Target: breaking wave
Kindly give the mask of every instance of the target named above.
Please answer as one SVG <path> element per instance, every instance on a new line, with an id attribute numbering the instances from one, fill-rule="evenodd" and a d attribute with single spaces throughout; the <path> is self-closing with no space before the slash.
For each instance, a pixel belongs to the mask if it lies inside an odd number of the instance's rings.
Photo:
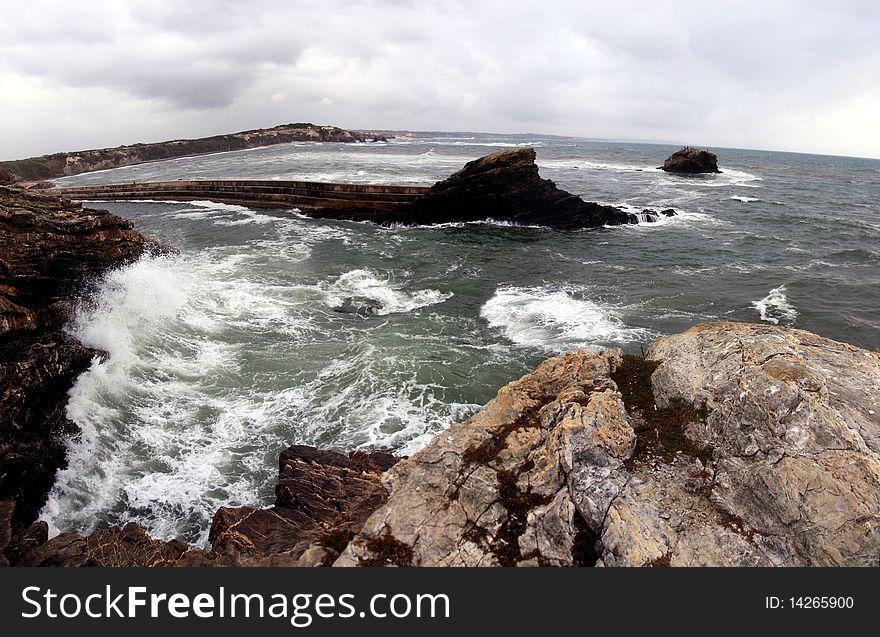
<path id="1" fill-rule="evenodd" d="M 480 314 L 490 326 L 501 331 L 506 338 L 519 345 L 561 352 L 576 346 L 589 346 L 640 341 L 649 337 L 648 330 L 627 326 L 621 318 L 619 309 L 596 302 L 586 297 L 583 291 L 570 287 L 541 286 L 537 287 L 511 287 L 499 287 L 493 296 L 482 306 Z"/>
<path id="2" fill-rule="evenodd" d="M 324 286 L 327 296 L 327 303 L 332 309 L 340 308 L 349 300 L 356 299 L 369 304 L 372 313 L 379 315 L 406 312 L 443 302 L 451 297 L 453 293 L 444 293 L 431 289 L 419 290 L 410 292 L 402 290 L 401 286 L 366 269 L 356 269 L 340 276 L 331 284 Z"/>
<path id="3" fill-rule="evenodd" d="M 786 290 L 785 285 L 771 289 L 767 296 L 760 300 L 752 302 L 752 306 L 759 312 L 761 320 L 776 324 L 782 323 L 789 325 L 793 323 L 797 317 L 798 313 L 795 307 L 790 303 L 785 294 Z"/>

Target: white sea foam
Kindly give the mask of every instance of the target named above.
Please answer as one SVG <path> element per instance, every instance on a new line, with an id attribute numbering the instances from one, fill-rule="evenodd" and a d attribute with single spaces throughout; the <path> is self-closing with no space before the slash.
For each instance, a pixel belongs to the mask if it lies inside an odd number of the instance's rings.
<path id="1" fill-rule="evenodd" d="M 752 306 L 759 311 L 761 320 L 776 324 L 783 323 L 789 325 L 793 323 L 797 317 L 798 313 L 795 307 L 789 301 L 786 296 L 786 289 L 784 285 L 771 289 L 767 296 L 760 300 L 752 302 Z"/>
<path id="2" fill-rule="evenodd" d="M 499 329 L 508 339 L 519 345 L 539 348 L 551 351 L 564 351 L 574 346 L 592 346 L 608 343 L 620 343 L 644 340 L 649 336 L 647 330 L 627 326 L 620 317 L 618 309 L 608 305 L 604 305 L 587 298 L 583 291 L 568 287 L 539 286 L 535 287 L 500 287 L 481 309 L 480 314 L 491 327 Z"/>
<path id="3" fill-rule="evenodd" d="M 748 203 L 760 201 L 759 198 L 750 197 L 738 195 L 733 195 L 728 198 L 730 199 L 739 201 L 744 203 Z"/>
<path id="4" fill-rule="evenodd" d="M 69 465 L 60 473 L 41 516 L 53 529 L 89 531 L 101 523 L 135 520 L 157 537 L 172 538 L 182 535 L 204 544 L 210 519 L 218 505 L 259 502 L 264 482 L 272 478 L 272 463 L 266 463 L 265 454 L 284 445 L 278 423 L 294 417 L 294 410 L 302 398 L 299 388 L 284 388 L 265 394 L 239 375 L 242 351 L 235 334 L 254 334 L 270 327 L 293 343 L 311 328 L 307 316 L 297 314 L 296 303 L 272 287 L 240 276 L 228 278 L 217 255 L 208 250 L 197 257 L 145 257 L 130 266 L 108 273 L 95 296 L 81 309 L 69 329 L 84 344 L 106 351 L 108 356 L 79 377 L 70 392 L 67 414 L 83 432 L 69 443 Z"/>
<path id="5" fill-rule="evenodd" d="M 694 186 L 702 188 L 721 188 L 726 187 L 749 188 L 760 188 L 763 177 L 744 171 L 723 167 L 721 173 L 711 173 L 692 175 L 678 175 L 673 173 L 659 172 L 657 183 L 669 186 Z"/>
<path id="6" fill-rule="evenodd" d="M 317 439 L 331 429 L 337 430 L 336 435 L 352 448 L 396 448 L 403 454 L 413 453 L 452 422 L 461 421 L 478 409 L 479 405 L 450 401 L 444 397 L 445 388 L 437 383 L 417 380 L 414 367 L 401 360 L 382 352 L 372 344 L 353 348 L 329 363 L 304 390 L 305 401 L 301 411 L 309 415 L 307 422 L 307 439 Z"/>
<path id="7" fill-rule="evenodd" d="M 343 274 L 331 283 L 323 286 L 326 296 L 326 303 L 332 308 L 340 307 L 348 299 L 368 299 L 376 303 L 375 314 L 380 315 L 408 312 L 442 302 L 450 298 L 453 293 L 444 293 L 437 290 L 429 289 L 410 291 L 403 290 L 401 285 L 381 276 L 370 270 L 364 269 L 356 269 Z"/>
<path id="8" fill-rule="evenodd" d="M 239 212 L 243 213 L 252 212 L 249 208 L 240 205 L 217 202 L 206 200 L 197 200 L 193 201 L 187 201 L 188 204 L 196 207 L 233 212 Z"/>

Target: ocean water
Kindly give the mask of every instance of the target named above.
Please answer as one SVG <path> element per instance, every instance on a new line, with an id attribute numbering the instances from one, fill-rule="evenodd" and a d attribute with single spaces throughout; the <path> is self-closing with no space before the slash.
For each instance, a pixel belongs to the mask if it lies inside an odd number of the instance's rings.
<path id="1" fill-rule="evenodd" d="M 42 516 L 55 531 L 81 531 L 134 519 L 155 536 L 205 544 L 211 517 L 218 506 L 271 504 L 279 451 L 299 442 L 342 450 L 381 448 L 411 454 L 445 427 L 474 413 L 502 387 L 548 356 L 576 346 L 619 347 L 637 353 L 654 338 L 712 320 L 764 322 L 798 327 L 876 350 L 880 344 L 880 161 L 717 148 L 722 175 L 674 176 L 655 169 L 675 147 L 526 136 L 442 137 L 377 144 L 290 145 L 175 160 L 60 179 L 66 185 L 194 178 L 300 179 L 368 183 L 430 184 L 484 153 L 511 146 L 535 146 L 541 174 L 585 198 L 635 209 L 673 207 L 679 215 L 655 224 L 570 232 L 487 223 L 401 228 L 308 219 L 289 211 L 257 210 L 208 202 L 111 202 L 96 204 L 134 221 L 139 230 L 179 249 L 178 256 L 147 257 L 91 283 L 68 330 L 85 343 L 109 353 L 75 381 L 67 411 L 84 433 L 70 443 L 70 467 L 61 473 Z M 360 313 L 336 311 L 345 304 L 364 308 Z"/>

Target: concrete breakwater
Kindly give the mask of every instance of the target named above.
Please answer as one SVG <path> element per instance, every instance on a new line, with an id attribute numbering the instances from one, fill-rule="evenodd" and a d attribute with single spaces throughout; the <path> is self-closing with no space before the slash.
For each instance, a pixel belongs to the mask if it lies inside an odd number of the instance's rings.
<path id="1" fill-rule="evenodd" d="M 411 186 L 348 184 L 299 181 L 253 180 L 181 180 L 165 182 L 139 182 L 51 189 L 47 192 L 76 200 L 136 200 L 141 199 L 204 200 L 249 206 L 288 209 L 296 208 L 305 211 L 321 209 L 362 209 L 380 211 L 389 211 L 403 204 L 412 203 L 428 193 L 429 187 Z"/>

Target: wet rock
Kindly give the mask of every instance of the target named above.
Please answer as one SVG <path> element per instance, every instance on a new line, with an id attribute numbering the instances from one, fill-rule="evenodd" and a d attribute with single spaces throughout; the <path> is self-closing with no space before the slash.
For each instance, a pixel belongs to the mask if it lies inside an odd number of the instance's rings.
<path id="1" fill-rule="evenodd" d="M 343 300 L 342 304 L 332 309 L 337 312 L 351 314 L 364 317 L 373 316 L 377 314 L 383 307 L 381 303 L 372 299 L 365 297 L 348 297 Z"/>
<path id="2" fill-rule="evenodd" d="M 711 173 L 720 173 L 717 164 L 717 156 L 708 151 L 691 147 L 683 147 L 665 160 L 662 169 L 667 172 L 688 174 Z"/>
<path id="3" fill-rule="evenodd" d="M 30 555 L 32 550 L 45 544 L 48 540 L 48 526 L 44 521 L 40 521 L 33 524 L 25 530 L 13 536 L 4 552 L 9 564 L 14 566 L 23 565 L 29 565 L 31 562 Z"/>
<path id="4" fill-rule="evenodd" d="M 77 430 L 64 414 L 65 396 L 75 376 L 87 368 L 98 353 L 79 345 L 60 329 L 70 315 L 73 297 L 82 281 L 110 267 L 138 258 L 149 242 L 132 228 L 131 223 L 105 211 L 86 209 L 67 200 L 0 186 L 0 454 L 4 459 L 4 471 L 0 473 L 0 498 L 13 498 L 16 502 L 12 523 L 15 533 L 24 529 L 34 520 L 54 480 L 55 472 L 65 464 L 64 438 Z"/>
<path id="5" fill-rule="evenodd" d="M 13 565 L 24 566 L 315 566 L 331 564 L 366 519 L 388 497 L 379 475 L 397 462 L 397 458 L 385 452 L 354 452 L 347 455 L 306 446 L 293 446 L 283 452 L 279 460 L 280 473 L 275 506 L 267 508 L 249 507 L 230 508 L 222 506 L 215 514 L 209 536 L 211 550 L 194 549 L 181 541 L 154 540 L 136 523 L 100 530 L 85 536 L 67 532 L 49 540 L 45 522 L 39 522 L 10 542 L 6 553 Z M 4 520 L 8 518 L 0 502 L 0 545 L 4 539 Z"/>
<path id="6" fill-rule="evenodd" d="M 12 517 L 15 505 L 13 500 L 0 501 L 0 566 L 8 566 L 9 563 L 5 555 L 12 536 L 12 528 L 11 530 Z"/>
<path id="7" fill-rule="evenodd" d="M 324 543 L 327 550 L 338 552 L 372 512 L 386 501 L 387 493 L 379 478 L 381 474 L 396 463 L 397 458 L 385 452 L 354 452 L 348 455 L 297 444 L 284 451 L 279 458 L 280 477 L 277 485 L 275 506 L 265 509 L 246 507 L 235 509 L 221 508 L 214 517 L 210 534 L 213 554 L 226 555 L 286 555 L 296 559 L 314 542 Z"/>

